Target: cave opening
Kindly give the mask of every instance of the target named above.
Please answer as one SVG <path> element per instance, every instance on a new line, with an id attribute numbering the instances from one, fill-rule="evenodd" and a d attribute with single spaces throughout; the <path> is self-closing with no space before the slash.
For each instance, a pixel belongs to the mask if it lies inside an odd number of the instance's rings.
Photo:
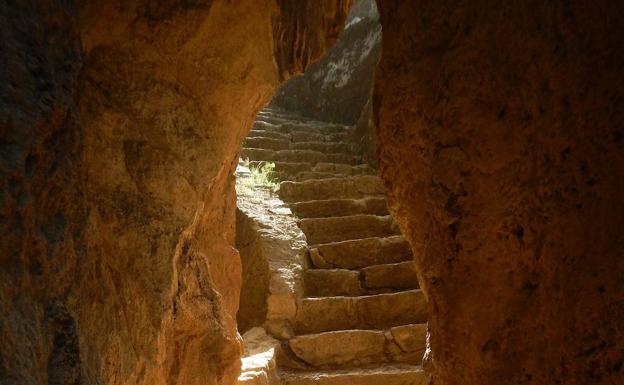
<path id="1" fill-rule="evenodd" d="M 412 259 L 412 252 L 387 208 L 384 187 L 376 171 L 375 129 L 371 109 L 374 72 L 380 57 L 381 28 L 374 0 L 360 0 L 350 10 L 342 33 L 326 55 L 300 75 L 288 80 L 279 88 L 269 104 L 256 115 L 253 127 L 243 142 L 237 173 L 237 247 L 241 255 L 243 280 L 237 322 L 245 347 L 239 383 L 304 383 L 320 376 L 333 377 L 336 383 L 350 383 L 354 377 L 377 383 L 392 379 L 416 383 L 426 378 L 420 366 L 425 349 L 427 312 Z"/>

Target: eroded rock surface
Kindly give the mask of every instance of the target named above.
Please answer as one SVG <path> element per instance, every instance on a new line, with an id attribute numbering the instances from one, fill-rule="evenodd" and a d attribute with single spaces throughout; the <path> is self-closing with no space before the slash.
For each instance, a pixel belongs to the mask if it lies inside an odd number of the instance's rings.
<path id="1" fill-rule="evenodd" d="M 378 21 L 378 14 L 374 0 L 360 0 L 351 8 L 345 27 L 335 45 L 330 48 L 324 57 L 307 68 L 305 74 L 292 78 L 281 86 L 272 100 L 271 105 L 291 111 L 295 111 L 317 120 L 354 125 L 358 120 L 371 94 L 374 72 L 380 55 L 381 39 L 381 28 Z"/>
<path id="2" fill-rule="evenodd" d="M 382 176 L 388 188 L 390 208 L 414 248 L 421 284 L 429 302 L 430 353 L 429 362 L 435 384 L 616 384 L 624 379 L 624 290 L 623 280 L 624 168 L 622 73 L 624 37 L 622 4 L 614 1 L 580 2 L 483 2 L 379 1 L 383 32 L 383 55 L 377 74 L 375 114 L 379 124 L 379 153 Z"/>
<path id="3" fill-rule="evenodd" d="M 240 285 L 240 260 L 233 246 L 235 210 L 233 176 L 238 148 L 258 109 L 269 99 L 283 73 L 295 73 L 320 55 L 344 22 L 343 4 L 310 2 L 300 10 L 315 8 L 315 13 L 305 14 L 272 1 L 158 1 L 136 0 L 119 2 L 22 1 L 0 4 L 2 84 L 0 104 L 0 208 L 1 212 L 0 295 L 0 377 L 3 384 L 67 384 L 90 383 L 117 384 L 232 384 L 238 374 L 241 348 L 235 321 Z M 275 57 L 294 58 L 275 67 Z M 305 33 L 296 27 L 303 20 L 310 24 Z M 279 34 L 272 26 L 279 19 Z"/>

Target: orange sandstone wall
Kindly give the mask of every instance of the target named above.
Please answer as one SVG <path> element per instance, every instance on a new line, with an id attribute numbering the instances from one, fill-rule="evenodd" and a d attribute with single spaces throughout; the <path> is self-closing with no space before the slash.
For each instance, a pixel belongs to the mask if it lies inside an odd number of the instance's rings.
<path id="1" fill-rule="evenodd" d="M 436 385 L 565 384 L 618 384 L 624 377 L 624 141 L 624 70 L 624 8 L 620 2 L 601 0 L 592 2 L 392 1 L 379 0 L 383 37 L 383 53 L 376 80 L 375 115 L 378 122 L 379 168 L 388 188 L 392 211 L 415 249 L 420 281 L 429 301 L 430 350 L 426 362 Z"/>
<path id="2" fill-rule="evenodd" d="M 327 2 L 312 15 L 302 15 L 271 0 L 154 1 L 142 0 L 115 2 L 30 0 L 0 5 L 1 50 L 0 123 L 0 383 L 5 384 L 232 384 L 238 374 L 240 343 L 235 324 L 240 288 L 240 260 L 234 246 L 235 199 L 232 175 L 241 138 L 247 133 L 256 111 L 268 101 L 283 74 L 301 70 L 301 61 L 315 60 L 344 21 L 343 7 Z M 289 23 L 308 25 L 307 45 L 293 44 L 302 32 Z M 279 19 L 285 33 L 275 34 L 274 22 Z M 295 58 L 290 62 L 278 61 L 276 57 Z"/>

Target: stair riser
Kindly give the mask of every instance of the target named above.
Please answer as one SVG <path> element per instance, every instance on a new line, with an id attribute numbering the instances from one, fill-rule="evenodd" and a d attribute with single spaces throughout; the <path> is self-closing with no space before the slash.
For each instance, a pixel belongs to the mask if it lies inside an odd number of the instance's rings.
<path id="1" fill-rule="evenodd" d="M 389 373 L 381 371 L 377 373 L 367 373 L 363 371 L 359 373 L 330 374 L 311 375 L 303 373 L 297 374 L 281 375 L 281 385 L 425 385 L 429 383 L 429 377 L 421 370 L 410 371 L 394 373 Z"/>
<path id="2" fill-rule="evenodd" d="M 317 333 L 326 331 L 355 329 L 383 329 L 400 325 L 426 322 L 427 313 L 424 297 L 420 291 L 409 291 L 405 292 L 364 297 L 331 297 L 315 299 L 304 299 L 299 302 L 295 325 L 296 334 Z"/>
<path id="3" fill-rule="evenodd" d="M 358 164 L 358 158 L 353 156 L 353 155 L 341 153 L 331 154 L 325 154 L 318 152 L 302 150 L 283 150 L 275 151 L 266 149 L 250 148 L 243 148 L 241 152 L 241 158 L 253 161 L 278 162 L 307 163 L 315 164 L 323 162 L 341 163 L 354 164 Z"/>
<path id="4" fill-rule="evenodd" d="M 371 364 L 392 363 L 408 363 L 415 364 L 421 362 L 425 348 L 425 335 L 421 334 L 414 336 L 418 341 L 420 347 L 419 351 L 407 352 L 402 351 L 399 345 L 395 342 L 391 333 L 377 330 L 345 330 L 347 331 L 331 332 L 297 336 L 290 339 L 287 347 L 298 361 L 297 366 L 304 365 L 310 368 L 325 369 L 338 369 Z"/>
<path id="5" fill-rule="evenodd" d="M 371 266 L 360 271 L 341 269 L 309 269 L 304 272 L 305 294 L 309 297 L 340 296 L 358 296 L 378 293 L 384 289 L 388 292 L 396 292 L 402 290 L 410 290 L 419 288 L 416 272 L 411 261 L 398 264 Z"/>
<path id="6" fill-rule="evenodd" d="M 315 249 L 326 264 L 335 268 L 348 269 L 361 269 L 369 266 L 396 263 L 413 260 L 412 252 L 408 242 L 402 236 L 394 236 L 396 237 L 363 239 L 354 241 L 334 243 L 316 246 Z M 323 266 L 314 265 L 322 269 Z"/>
<path id="7" fill-rule="evenodd" d="M 299 222 L 299 226 L 305 235 L 308 243 L 312 245 L 349 240 L 373 237 L 383 237 L 400 234 L 398 227 L 389 215 L 384 217 L 371 215 L 357 215 L 357 216 L 322 218 L 313 218 L 303 219 Z"/>
<path id="8" fill-rule="evenodd" d="M 341 200 L 329 200 L 302 202 L 291 204 L 291 210 L 296 214 L 298 218 L 311 218 L 332 217 L 354 215 L 360 214 L 383 215 L 389 215 L 384 198 L 368 198 L 370 199 L 352 200 L 347 199 Z"/>
<path id="9" fill-rule="evenodd" d="M 280 198 L 287 202 L 299 202 L 317 200 L 342 199 L 356 199 L 374 196 L 380 196 L 384 194 L 384 188 L 380 178 L 373 176 L 360 176 L 359 177 L 328 179 L 317 181 L 313 180 L 302 182 L 283 182 L 280 186 Z"/>
<path id="10" fill-rule="evenodd" d="M 301 123 L 302 124 L 294 124 L 290 122 L 281 121 L 280 119 L 263 119 L 255 122 L 253 128 L 253 129 L 286 133 L 300 132 L 313 133 L 325 135 L 342 134 L 350 135 L 352 129 L 342 126 L 326 126 L 322 125 L 318 126 L 314 126 Z"/>

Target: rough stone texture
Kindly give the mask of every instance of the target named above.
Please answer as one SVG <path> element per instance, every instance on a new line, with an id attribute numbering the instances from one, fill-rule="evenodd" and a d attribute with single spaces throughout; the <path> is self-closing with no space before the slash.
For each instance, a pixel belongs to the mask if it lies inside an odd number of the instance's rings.
<path id="1" fill-rule="evenodd" d="M 373 358 L 377 358 L 384 355 L 384 348 L 386 340 L 382 331 L 374 330 L 348 330 L 296 336 L 289 340 L 289 345 L 296 355 L 301 359 L 309 364 L 314 366 L 333 365 L 339 365 L 351 362 L 363 361 Z"/>
<path id="2" fill-rule="evenodd" d="M 303 73 L 309 65 L 315 62 L 330 47 L 334 45 L 344 26 L 344 22 L 355 0 L 309 0 L 303 1 L 277 0 L 281 12 L 271 20 L 275 44 L 275 56 L 282 80 L 287 79 L 294 74 Z"/>
<path id="3" fill-rule="evenodd" d="M 363 109 L 370 97 L 375 68 L 380 56 L 381 30 L 378 20 L 378 15 L 374 0 L 359 0 L 353 7 L 348 17 L 346 26 L 335 45 L 328 50 L 327 55 L 307 68 L 305 74 L 291 79 L 282 85 L 271 102 L 272 106 L 284 108 L 318 120 L 354 125 L 360 117 Z"/>
<path id="4" fill-rule="evenodd" d="M 301 66 L 280 62 L 276 69 L 274 56 L 301 58 L 310 61 L 319 56 L 346 16 L 333 4 L 310 1 L 304 8 L 316 7 L 314 14 L 298 15 L 298 9 L 285 10 L 271 0 L 158 1 L 144 0 L 113 2 L 31 0 L 0 3 L 1 48 L 0 131 L 0 376 L 3 384 L 229 384 L 236 380 L 240 363 L 240 343 L 235 322 L 240 284 L 240 264 L 234 246 L 234 190 L 232 174 L 240 140 L 250 127 L 254 113 L 269 99 L 282 73 L 296 72 Z M 304 45 L 294 44 L 303 33 L 295 27 L 303 20 L 310 25 Z M 273 34 L 272 21 L 280 19 L 282 34 Z"/>
<path id="5" fill-rule="evenodd" d="M 385 366 L 370 368 L 359 368 L 348 370 L 339 370 L 327 372 L 295 372 L 281 375 L 282 385 L 377 385 L 381 384 L 386 385 L 424 385 L 429 384 L 429 378 L 420 367 L 392 365 L 383 365 Z"/>
<path id="6" fill-rule="evenodd" d="M 269 288 L 270 274 L 268 261 L 261 243 L 262 239 L 258 231 L 258 226 L 245 212 L 238 209 L 236 220 L 236 247 L 240 253 L 242 268 L 242 282 L 239 308 L 237 314 L 238 331 L 242 334 L 254 327 L 261 326 L 266 319 L 267 311 L 267 301 L 269 294 Z"/>
<path id="7" fill-rule="evenodd" d="M 237 385 L 268 385 L 280 383 L 277 377 L 277 368 L 276 357 L 279 353 L 280 345 L 279 341 L 269 336 L 263 328 L 255 326 L 242 335 L 244 351 L 242 358 L 241 373 L 238 378 Z"/>
<path id="8" fill-rule="evenodd" d="M 237 231 L 236 246 L 240 251 L 242 266 L 242 285 L 240 307 L 237 316 L 239 331 L 243 332 L 254 326 L 264 326 L 270 334 L 276 337 L 284 338 L 292 333 L 291 320 L 295 318 L 297 298 L 301 297 L 304 291 L 302 275 L 306 250 L 306 240 L 290 211 L 280 199 L 266 186 L 249 185 L 248 181 L 252 180 L 250 170 L 240 164 L 237 170 Z"/>
<path id="9" fill-rule="evenodd" d="M 426 324 L 413 324 L 411 325 L 404 325 L 395 327 L 390 329 L 391 335 L 393 339 L 402 350 L 406 352 L 421 351 L 426 344 L 427 326 Z"/>
<path id="10" fill-rule="evenodd" d="M 430 354 L 427 362 L 437 384 L 617 384 L 624 378 L 624 255 L 624 186 L 623 91 L 624 31 L 622 2 L 599 0 L 591 3 L 559 1 L 482 2 L 415 1 L 379 1 L 383 32 L 383 56 L 376 78 L 375 114 L 379 124 L 379 152 L 381 172 L 389 191 L 389 206 L 416 252 L 420 282 L 429 302 Z"/>

